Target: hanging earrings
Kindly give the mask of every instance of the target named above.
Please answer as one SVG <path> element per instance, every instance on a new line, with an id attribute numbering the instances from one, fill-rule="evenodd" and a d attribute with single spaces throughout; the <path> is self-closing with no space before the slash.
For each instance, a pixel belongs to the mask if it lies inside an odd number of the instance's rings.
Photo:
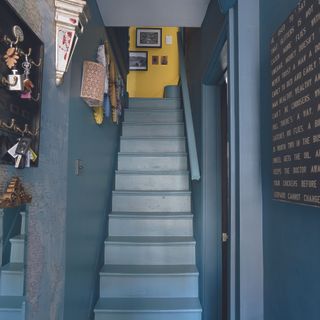
<path id="1" fill-rule="evenodd" d="M 6 52 L 5 56 L 4 54 L 4 59 L 8 68 L 12 70 L 12 74 L 9 74 L 7 78 L 6 84 L 8 84 L 8 87 L 10 91 L 21 91 L 22 89 L 22 79 L 21 75 L 18 74 L 18 70 L 15 68 L 20 57 L 17 49 L 14 45 L 13 47 L 14 42 L 10 41 L 10 46 Z"/>
<path id="2" fill-rule="evenodd" d="M 22 67 L 24 71 L 23 76 L 23 91 L 21 95 L 21 98 L 30 100 L 32 98 L 31 94 L 33 87 L 34 89 L 34 85 L 32 82 L 29 78 L 31 68 L 31 64 L 29 60 L 29 57 L 31 53 L 31 49 L 30 48 L 28 54 L 25 54 L 25 61 L 22 63 Z"/>
<path id="3" fill-rule="evenodd" d="M 16 39 L 16 41 L 15 42 L 11 40 L 6 36 L 4 36 L 4 40 L 8 42 L 10 45 L 4 56 L 4 59 L 9 69 L 13 69 L 16 65 L 20 57 L 18 47 L 17 49 L 17 44 L 24 41 L 24 34 L 21 28 L 17 25 L 15 25 L 12 30 L 13 33 Z"/>
<path id="4" fill-rule="evenodd" d="M 4 57 L 6 64 L 9 69 L 12 69 L 17 63 L 20 57 L 19 56 L 17 51 L 15 47 L 12 46 L 12 42 L 11 45 L 6 52 L 5 56 Z"/>
<path id="5" fill-rule="evenodd" d="M 15 37 L 15 41 L 11 40 L 6 34 L 3 38 L 3 41 L 10 46 L 3 57 L 7 67 L 13 72 L 5 77 L 0 78 L 0 85 L 6 86 L 10 91 L 20 91 L 20 99 L 39 101 L 40 96 L 39 92 L 36 97 L 32 96 L 32 92 L 35 86 L 29 77 L 32 65 L 36 67 L 40 67 L 42 62 L 41 57 L 38 63 L 34 62 L 30 57 L 32 50 L 30 47 L 27 54 L 20 48 L 18 44 L 24 41 L 24 34 L 22 29 L 17 25 L 15 25 L 12 30 L 12 32 Z M 21 63 L 21 67 L 23 70 L 23 75 L 19 74 L 19 68 L 17 68 L 18 63 L 20 58 L 24 57 L 24 61 Z"/>

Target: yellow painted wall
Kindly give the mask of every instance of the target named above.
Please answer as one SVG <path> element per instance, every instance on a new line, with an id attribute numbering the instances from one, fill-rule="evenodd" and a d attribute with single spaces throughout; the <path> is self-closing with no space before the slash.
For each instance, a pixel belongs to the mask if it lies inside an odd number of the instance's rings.
<path id="1" fill-rule="evenodd" d="M 144 97 L 159 98 L 163 97 L 163 93 L 165 85 L 177 85 L 179 80 L 179 61 L 177 37 L 178 28 L 174 27 L 162 27 L 162 48 L 136 48 L 136 27 L 130 27 L 130 51 L 148 51 L 148 71 L 130 71 L 127 80 L 127 87 L 130 97 Z M 161 56 L 168 56 L 168 65 L 161 65 Z M 159 65 L 153 65 L 152 63 L 152 56 L 159 56 Z M 172 35 L 172 44 L 167 46 L 166 42 L 166 35 Z"/>

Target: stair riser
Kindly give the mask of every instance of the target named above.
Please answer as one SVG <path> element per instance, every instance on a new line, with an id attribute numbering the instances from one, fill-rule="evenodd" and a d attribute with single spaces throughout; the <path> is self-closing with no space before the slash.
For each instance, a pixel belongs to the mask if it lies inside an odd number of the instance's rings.
<path id="1" fill-rule="evenodd" d="M 129 109 L 132 108 L 138 107 L 145 108 L 151 107 L 152 108 L 160 108 L 164 107 L 171 108 L 180 108 L 181 104 L 181 100 L 179 99 L 140 99 L 134 98 L 136 99 L 129 99 Z"/>
<path id="2" fill-rule="evenodd" d="M 95 320 L 201 320 L 201 312 L 161 312 L 132 312 L 132 311 L 127 313 L 115 312 L 103 312 L 95 313 Z"/>
<path id="3" fill-rule="evenodd" d="M 191 212 L 191 199 L 190 195 L 142 195 L 118 194 L 114 193 L 112 201 L 112 211 L 119 212 Z"/>
<path id="4" fill-rule="evenodd" d="M 134 111 L 126 110 L 124 116 L 124 121 L 127 122 L 136 122 L 141 123 L 145 122 L 160 123 L 167 123 L 182 122 L 183 120 L 183 115 L 182 110 L 162 111 L 159 112 L 155 111 Z"/>
<path id="5" fill-rule="evenodd" d="M 121 139 L 120 146 L 120 151 L 123 152 L 180 152 L 186 152 L 185 140 L 183 139 L 160 140 L 156 139 L 155 140 L 151 139 L 136 139 L 138 140 L 132 139 Z"/>
<path id="6" fill-rule="evenodd" d="M 109 222 L 109 235 L 112 236 L 193 236 L 193 229 L 192 218 L 171 218 L 173 219 L 165 218 L 122 218 L 110 217 Z"/>
<path id="7" fill-rule="evenodd" d="M 23 320 L 23 315 L 22 311 L 5 311 L 0 309 L 0 319 L 7 320 Z"/>
<path id="8" fill-rule="evenodd" d="M 180 191 L 189 189 L 189 178 L 187 174 L 179 175 L 157 175 L 135 174 L 116 174 L 116 190 L 147 190 L 151 191 L 172 190 Z"/>
<path id="9" fill-rule="evenodd" d="M 131 244 L 120 244 L 107 242 L 105 245 L 105 264 L 136 265 L 182 265 L 184 264 L 191 265 L 195 264 L 195 244 L 155 244 L 151 245 Z"/>
<path id="10" fill-rule="evenodd" d="M 24 241 L 19 240 L 19 241 L 10 239 L 11 244 L 10 261 L 12 263 L 23 263 L 24 261 L 24 251 L 25 245 Z"/>
<path id="11" fill-rule="evenodd" d="M 184 126 L 179 124 L 171 125 L 130 125 L 123 124 L 122 131 L 122 135 L 125 136 L 145 136 L 149 137 L 150 136 L 173 137 L 177 136 L 180 137 L 184 136 Z"/>
<path id="12" fill-rule="evenodd" d="M 1 295 L 10 296 L 23 296 L 24 278 L 24 277 L 23 273 L 9 273 L 2 271 L 1 276 L 1 287 L 0 285 L 1 291 Z"/>
<path id="13" fill-rule="evenodd" d="M 145 157 L 141 156 L 137 157 L 133 156 L 123 156 L 119 155 L 118 162 L 118 169 L 121 170 L 155 171 L 178 170 L 187 170 L 187 156 L 175 157 Z"/>
<path id="14" fill-rule="evenodd" d="M 143 275 L 139 276 L 135 275 L 120 275 L 116 276 L 110 275 L 105 275 L 100 277 L 100 297 L 113 298 L 177 298 L 198 297 L 198 275 L 164 275 L 160 276 L 154 275 Z"/>

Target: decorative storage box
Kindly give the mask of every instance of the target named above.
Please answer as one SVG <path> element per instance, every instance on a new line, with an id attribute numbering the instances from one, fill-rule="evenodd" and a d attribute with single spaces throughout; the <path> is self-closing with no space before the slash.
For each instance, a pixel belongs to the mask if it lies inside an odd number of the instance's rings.
<path id="1" fill-rule="evenodd" d="M 80 95 L 89 106 L 90 107 L 97 107 L 102 106 L 104 97 L 104 88 L 106 72 L 105 67 L 101 64 L 95 62 L 89 61 L 84 61 L 83 66 L 83 70 L 81 91 L 81 95 Z"/>

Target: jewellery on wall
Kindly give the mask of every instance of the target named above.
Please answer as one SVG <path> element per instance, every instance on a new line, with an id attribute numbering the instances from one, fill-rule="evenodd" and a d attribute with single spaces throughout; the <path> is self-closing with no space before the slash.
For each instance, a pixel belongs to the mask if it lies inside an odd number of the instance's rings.
<path id="1" fill-rule="evenodd" d="M 7 51 L 4 57 L 6 63 L 9 69 L 11 69 L 16 66 L 17 63 L 20 57 L 18 49 L 16 45 L 20 42 L 24 42 L 24 34 L 21 28 L 17 25 L 16 25 L 12 27 L 12 32 L 15 37 L 16 41 L 12 41 L 9 37 L 5 35 L 4 37 L 4 41 L 10 44 L 10 46 Z"/>
<path id="2" fill-rule="evenodd" d="M 41 110 L 41 96 L 43 81 L 44 42 L 33 31 L 27 22 L 22 18 L 7 1 L 0 1 L 0 96 L 2 111 L 0 118 L 0 165 L 14 165 L 19 169 L 30 166 L 37 167 L 38 162 Z M 20 146 L 15 152 L 8 152 L 21 142 Z M 29 141 L 31 146 L 26 145 L 25 152 L 20 147 Z"/>
<path id="3" fill-rule="evenodd" d="M 11 69 L 16 65 L 19 59 L 20 58 L 16 48 L 14 47 L 10 47 L 6 52 L 5 56 L 4 54 L 4 59 L 8 68 Z"/>
<path id="4" fill-rule="evenodd" d="M 35 99 L 31 95 L 31 91 L 34 86 L 32 82 L 29 77 L 32 64 L 33 66 L 40 67 L 42 62 L 41 60 L 37 63 L 30 58 L 31 52 L 31 47 L 26 54 L 22 49 L 18 47 L 18 42 L 23 42 L 25 38 L 22 29 L 17 25 L 12 27 L 12 32 L 15 38 L 14 42 L 10 37 L 6 35 L 3 37 L 3 41 L 9 45 L 9 47 L 3 57 L 6 64 L 9 69 L 13 72 L 6 77 L 8 78 L 2 77 L 0 84 L 7 86 L 10 91 L 25 91 L 21 96 L 22 99 L 32 99 L 36 101 L 39 99 L 39 95 Z M 25 61 L 21 64 L 24 71 L 23 77 L 19 73 L 17 66 L 19 60 L 21 56 L 25 56 Z"/>
<path id="5" fill-rule="evenodd" d="M 17 69 L 13 69 L 11 74 L 8 75 L 8 81 L 6 82 L 8 85 L 8 89 L 11 91 L 21 91 L 23 88 L 22 80 L 22 76 L 19 74 Z"/>
<path id="6" fill-rule="evenodd" d="M 32 98 L 31 94 L 33 87 L 34 89 L 34 85 L 32 82 L 29 78 L 29 76 L 31 68 L 31 64 L 28 59 L 29 55 L 31 54 L 31 50 L 29 50 L 29 53 L 25 55 L 25 60 L 22 64 L 22 67 L 24 71 L 23 78 L 24 78 L 23 83 L 23 93 L 21 94 L 21 98 L 24 99 L 30 99 Z"/>

